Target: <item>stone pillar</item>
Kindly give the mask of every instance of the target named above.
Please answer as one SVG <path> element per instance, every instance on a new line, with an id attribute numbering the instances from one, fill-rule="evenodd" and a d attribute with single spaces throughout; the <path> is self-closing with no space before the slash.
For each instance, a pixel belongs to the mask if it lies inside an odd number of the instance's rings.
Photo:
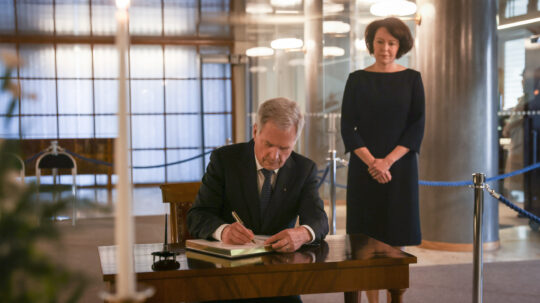
<path id="1" fill-rule="evenodd" d="M 417 5 L 422 17 L 422 23 L 417 29 L 416 40 L 417 66 L 422 74 L 426 95 L 426 126 L 425 135 L 420 155 L 420 179 L 438 181 L 472 180 L 472 174 L 476 172 L 484 173 L 488 177 L 496 175 L 498 166 L 497 107 L 497 72 L 496 51 L 497 47 L 496 22 L 497 2 L 490 0 L 418 0 Z M 434 187 L 420 186 L 420 209 L 424 247 L 459 250 L 472 250 L 473 232 L 473 190 L 467 187 Z M 484 243 L 488 243 L 486 249 L 498 247 L 498 202 L 486 194 L 484 216 Z"/>
<path id="2" fill-rule="evenodd" d="M 322 111 L 323 81 L 323 70 L 322 66 L 323 58 L 322 52 L 323 48 L 322 13 L 322 0 L 304 0 L 304 13 L 307 19 L 304 26 L 305 62 L 304 60 L 305 96 L 305 113 L 318 113 Z M 325 146 L 324 135 L 324 122 L 322 118 L 307 115 L 306 120 L 303 137 L 303 145 L 301 149 L 302 153 L 319 164 L 324 163 L 327 153 Z"/>

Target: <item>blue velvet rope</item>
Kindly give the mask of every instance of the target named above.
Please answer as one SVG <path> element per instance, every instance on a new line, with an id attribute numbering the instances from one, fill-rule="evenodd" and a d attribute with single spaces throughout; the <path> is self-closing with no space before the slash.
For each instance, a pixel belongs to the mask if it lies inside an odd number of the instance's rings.
<path id="1" fill-rule="evenodd" d="M 37 158 L 43 154 L 45 152 L 39 152 L 29 158 L 25 160 L 24 161 L 26 165 L 32 162 Z"/>
<path id="2" fill-rule="evenodd" d="M 498 200 L 513 210 L 526 217 L 538 223 L 540 223 L 540 217 L 537 216 L 521 208 L 514 204 L 506 198 L 504 196 L 500 195 L 497 200 Z"/>
<path id="3" fill-rule="evenodd" d="M 144 166 L 134 166 L 131 168 L 136 169 L 146 169 L 157 168 L 174 165 L 181 164 L 204 156 L 212 152 L 213 151 L 207 151 L 207 152 L 185 159 L 173 162 L 158 165 Z M 73 156 L 82 160 L 96 164 L 101 165 L 112 167 L 113 165 L 114 164 L 108 162 L 89 158 L 83 156 L 65 149 L 66 152 Z"/>

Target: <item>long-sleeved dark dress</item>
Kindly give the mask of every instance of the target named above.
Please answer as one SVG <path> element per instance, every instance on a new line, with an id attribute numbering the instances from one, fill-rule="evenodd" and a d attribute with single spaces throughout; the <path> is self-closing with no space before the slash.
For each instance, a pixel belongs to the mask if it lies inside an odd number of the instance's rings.
<path id="1" fill-rule="evenodd" d="M 425 110 L 424 91 L 420 73 L 410 68 L 402 71 L 391 73 L 379 73 L 360 70 L 350 74 L 344 92 L 342 108 L 341 133 L 347 152 L 351 152 L 348 175 L 347 194 L 347 233 L 363 233 L 394 246 L 416 245 L 421 242 L 421 235 L 419 218 L 417 153 L 419 152 L 424 130 Z M 398 145 L 410 148 L 409 152 L 393 164 L 390 170 L 393 179 L 388 184 L 380 184 L 370 176 L 367 165 L 353 152 L 357 148 L 366 147 L 375 158 L 384 158 Z"/>

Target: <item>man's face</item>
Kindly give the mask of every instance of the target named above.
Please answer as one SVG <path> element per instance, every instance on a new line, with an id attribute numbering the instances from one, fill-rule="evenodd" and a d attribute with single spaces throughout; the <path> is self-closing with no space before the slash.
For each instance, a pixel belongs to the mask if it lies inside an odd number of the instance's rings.
<path id="1" fill-rule="evenodd" d="M 272 121 L 268 121 L 258 133 L 258 125 L 255 123 L 253 130 L 253 136 L 255 144 L 255 155 L 258 161 L 265 169 L 274 170 L 282 167 L 292 152 L 296 139 L 296 129 L 293 125 L 288 130 L 283 130 L 277 127 Z"/>

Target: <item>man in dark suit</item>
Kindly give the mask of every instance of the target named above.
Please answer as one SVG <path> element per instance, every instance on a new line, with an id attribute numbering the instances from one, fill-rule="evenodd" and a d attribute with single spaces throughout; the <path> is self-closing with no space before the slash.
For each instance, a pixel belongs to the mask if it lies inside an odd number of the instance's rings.
<path id="1" fill-rule="evenodd" d="M 214 239 L 231 244 L 241 244 L 248 243 L 254 238 L 254 234 L 272 235 L 267 241 L 276 251 L 289 252 L 297 250 L 304 244 L 322 240 L 328 232 L 328 220 L 318 193 L 316 176 L 317 170 L 315 162 L 292 151 L 303 126 L 303 116 L 296 103 L 284 98 L 275 98 L 260 104 L 253 130 L 253 141 L 221 147 L 212 153 L 202 184 L 194 204 L 188 213 L 187 220 L 190 235 L 197 238 Z M 245 224 L 235 222 L 232 214 L 234 210 Z M 299 225 L 295 226 L 298 217 Z"/>

